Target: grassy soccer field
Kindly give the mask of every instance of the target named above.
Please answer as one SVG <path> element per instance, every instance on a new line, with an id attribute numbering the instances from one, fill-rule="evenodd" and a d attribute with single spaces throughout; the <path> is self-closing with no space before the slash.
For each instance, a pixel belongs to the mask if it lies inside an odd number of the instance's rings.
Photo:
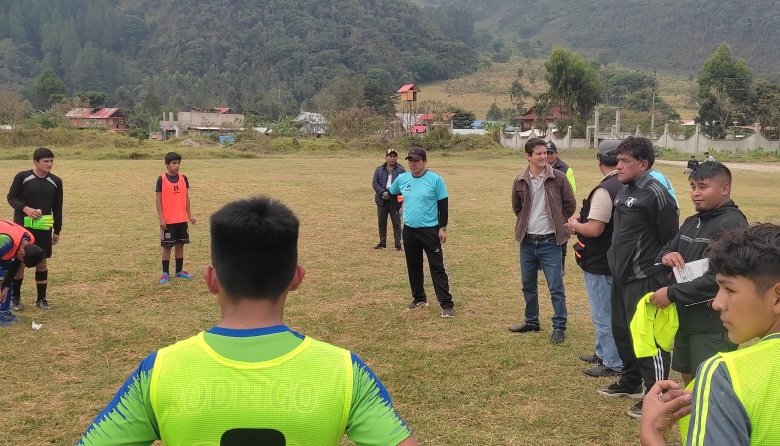
<path id="1" fill-rule="evenodd" d="M 288 297 L 287 323 L 295 330 L 357 352 L 386 384 L 398 409 L 423 445 L 636 445 L 638 424 L 623 413 L 634 401 L 599 397 L 595 387 L 611 382 L 585 377 L 577 355 L 592 352 L 593 336 L 581 274 L 570 251 L 565 279 L 570 320 L 566 343 L 558 347 L 549 344 L 551 307 L 541 284 L 541 334 L 512 335 L 505 327 L 521 321 L 523 309 L 510 192 L 513 179 L 526 164 L 521 154 L 429 154 L 428 167 L 444 176 L 450 195 L 450 221 L 445 255 L 457 312 L 453 320 L 442 320 L 436 307 L 410 312 L 404 309 L 410 298 L 403 253 L 370 249 L 378 242 L 371 176 L 382 157 L 343 152 L 320 157 L 309 155 L 273 155 L 252 159 L 188 159 L 185 153 L 181 172 L 190 177 L 192 205 L 199 223 L 191 227 L 192 243 L 185 249 L 185 266 L 197 279 L 159 285 L 160 254 L 153 188 L 156 177 L 165 169 L 162 160 L 93 161 L 57 158 L 53 172 L 63 179 L 66 196 L 62 238 L 50 263 L 50 313 L 34 308 L 35 289 L 32 271 L 28 269 L 23 291 L 22 322 L 2 330 L 0 405 L 5 420 L 0 445 L 71 445 L 145 355 L 214 325 L 220 317 L 215 299 L 206 292 L 200 273 L 209 260 L 208 216 L 227 201 L 263 193 L 283 199 L 301 218 L 300 261 L 307 273 L 301 289 Z M 734 198 L 752 221 L 778 221 L 778 174 L 735 171 Z M 577 199 L 584 198 L 599 178 L 593 151 L 563 152 L 561 157 L 573 167 L 578 184 Z M 683 216 L 693 213 L 681 167 L 660 166 L 677 188 Z M 15 172 L 33 167 L 30 160 L 6 160 L 0 166 L 0 177 L 7 189 Z M 12 218 L 10 206 L 0 207 L 0 218 Z M 435 302 L 430 280 L 426 281 L 430 301 Z M 38 332 L 31 329 L 31 321 L 44 324 Z"/>

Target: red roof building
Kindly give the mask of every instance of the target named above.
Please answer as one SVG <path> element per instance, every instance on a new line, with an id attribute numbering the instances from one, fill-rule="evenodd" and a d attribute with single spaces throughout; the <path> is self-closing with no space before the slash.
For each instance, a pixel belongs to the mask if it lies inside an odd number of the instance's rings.
<path id="1" fill-rule="evenodd" d="M 526 113 L 515 119 L 521 122 L 520 130 L 525 131 L 533 129 L 534 122 L 537 118 L 536 110 L 536 106 L 531 106 Z M 560 119 L 564 120 L 568 119 L 568 115 L 562 105 L 558 105 L 551 110 L 546 119 L 547 123 L 551 124 Z"/>
<path id="2" fill-rule="evenodd" d="M 119 108 L 102 108 L 97 110 L 86 108 L 75 108 L 66 113 L 66 118 L 73 127 L 81 129 L 90 128 L 103 128 L 109 131 L 118 132 L 128 131 L 128 117 Z"/>

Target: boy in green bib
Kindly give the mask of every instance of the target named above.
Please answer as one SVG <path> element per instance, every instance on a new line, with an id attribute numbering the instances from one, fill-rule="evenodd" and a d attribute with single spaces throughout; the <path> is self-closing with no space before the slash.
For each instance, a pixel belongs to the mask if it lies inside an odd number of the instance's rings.
<path id="1" fill-rule="evenodd" d="M 281 445 L 338 446 L 345 432 L 356 445 L 418 445 L 409 429 L 393 407 L 388 392 L 373 372 L 353 353 L 297 333 L 283 323 L 286 295 L 299 287 L 304 277 L 304 268 L 297 263 L 299 220 L 284 204 L 269 198 L 253 198 L 227 204 L 211 217 L 211 264 L 204 273 L 208 290 L 217 296 L 223 317 L 217 326 L 149 355 L 131 375 L 112 400 L 87 429 L 78 445 L 149 445 L 160 438 L 166 446 L 204 445 L 233 446 L 256 444 L 271 446 Z"/>

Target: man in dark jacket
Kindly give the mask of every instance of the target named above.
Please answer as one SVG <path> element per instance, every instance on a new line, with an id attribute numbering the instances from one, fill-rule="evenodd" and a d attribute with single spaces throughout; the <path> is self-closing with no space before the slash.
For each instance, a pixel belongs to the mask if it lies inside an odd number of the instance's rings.
<path id="1" fill-rule="evenodd" d="M 684 174 L 688 174 L 692 173 L 695 169 L 697 169 L 699 165 L 699 161 L 697 160 L 696 159 L 695 155 L 692 155 L 690 160 L 687 162 L 687 166 L 685 170 L 684 169 Z"/>
<path id="2" fill-rule="evenodd" d="M 712 308 L 711 302 L 719 290 L 713 272 L 709 271 L 689 282 L 677 283 L 673 276 L 669 286 L 658 289 L 649 300 L 658 308 L 665 308 L 671 303 L 676 303 L 680 325 L 674 341 L 674 353 L 671 367 L 682 374 L 686 386 L 695 375 L 699 365 L 717 353 L 735 350 L 738 346 L 729 341 L 726 329 L 721 322 L 719 312 Z M 730 198 L 732 176 L 729 169 L 720 162 L 708 162 L 702 164 L 690 174 L 691 196 L 697 213 L 686 219 L 676 236 L 662 248 L 655 263 L 663 263 L 671 273 L 671 267 L 683 268 L 686 263 L 706 258 L 709 244 L 725 230 L 746 227 L 748 223 L 744 215 Z"/>
<path id="3" fill-rule="evenodd" d="M 393 228 L 393 233 L 395 245 L 395 249 L 399 251 L 402 249 L 401 242 L 401 225 L 399 196 L 390 194 L 389 189 L 393 181 L 406 170 L 397 162 L 398 156 L 395 149 L 391 148 L 387 150 L 385 158 L 386 162 L 377 167 L 373 176 L 372 185 L 375 192 L 375 200 L 377 207 L 378 224 L 379 234 L 379 242 L 373 249 L 379 249 L 386 248 L 387 230 L 387 218 L 390 216 Z"/>
<path id="4" fill-rule="evenodd" d="M 553 331 L 550 339 L 553 344 L 561 344 L 564 340 L 567 321 L 567 312 L 561 267 L 561 244 L 565 244 L 570 238 L 570 234 L 565 225 L 576 209 L 576 200 L 570 184 L 563 173 L 554 169 L 546 162 L 547 148 L 543 139 L 531 138 L 525 143 L 525 156 L 529 164 L 514 181 L 512 192 L 512 208 L 516 217 L 515 236 L 520 245 L 519 254 L 523 293 L 526 304 L 524 323 L 508 327 L 512 333 L 540 332 L 538 296 L 538 268 L 542 267 L 550 291 L 554 315 L 552 319 Z"/>
<path id="5" fill-rule="evenodd" d="M 655 258 L 663 246 L 675 237 L 679 228 L 678 208 L 668 189 L 651 175 L 654 158 L 654 150 L 650 139 L 638 137 L 628 137 L 617 148 L 617 178 L 623 185 L 614 202 L 612 243 L 607 256 L 613 279 L 611 294 L 612 304 L 612 324 L 613 334 L 623 365 L 619 381 L 598 389 L 600 394 L 610 397 L 627 396 L 640 399 L 644 393 L 642 381 L 647 389 L 669 376 L 670 354 L 660 348 L 654 357 L 636 358 L 633 348 L 629 325 L 639 302 L 646 293 L 655 291 L 666 284 L 667 278 L 655 263 Z M 626 412 L 633 418 L 641 418 L 642 400 Z"/>

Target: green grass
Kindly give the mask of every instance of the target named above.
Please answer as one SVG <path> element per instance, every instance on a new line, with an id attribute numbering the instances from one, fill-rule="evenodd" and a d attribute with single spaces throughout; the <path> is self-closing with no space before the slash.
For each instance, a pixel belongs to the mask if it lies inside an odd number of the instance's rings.
<path id="1" fill-rule="evenodd" d="M 293 329 L 357 352 L 387 385 L 397 407 L 423 445 L 636 445 L 638 424 L 623 413 L 634 402 L 600 397 L 594 389 L 611 381 L 584 377 L 578 355 L 593 351 L 593 333 L 581 276 L 570 253 L 565 278 L 570 319 L 566 342 L 559 347 L 549 344 L 551 306 L 548 299 L 540 298 L 543 329 L 541 334 L 513 335 L 505 328 L 521 320 L 523 307 L 509 191 L 514 178 L 526 164 L 520 153 L 505 151 L 430 153 L 429 167 L 443 175 L 450 193 L 450 221 L 445 255 L 457 311 L 454 320 L 442 320 L 435 306 L 411 313 L 404 309 L 410 298 L 402 252 L 371 249 L 377 239 L 371 175 L 383 156 L 353 152 L 258 155 L 250 159 L 191 159 L 186 152 L 181 170 L 190 178 L 192 203 L 199 222 L 191 228 L 192 243 L 186 247 L 185 267 L 199 278 L 159 286 L 160 251 L 152 185 L 165 166 L 155 148 L 154 159 L 100 160 L 69 158 L 64 148 L 53 169 L 64 181 L 65 207 L 62 237 L 50 262 L 50 302 L 55 309 L 45 313 L 31 307 L 35 290 L 30 269 L 24 282 L 22 322 L 2 329 L 5 341 L 0 349 L 4 379 L 0 381 L 0 410 L 6 415 L 1 445 L 71 445 L 144 356 L 155 350 L 208 328 L 218 321 L 220 311 L 198 274 L 209 261 L 208 216 L 226 202 L 256 194 L 268 194 L 286 201 L 301 219 L 300 262 L 307 270 L 302 287 L 288 298 L 287 322 Z M 775 173 L 734 171 L 734 197 L 751 221 L 780 221 L 775 199 L 780 181 Z M 583 199 L 599 178 L 592 150 L 561 153 L 577 175 L 578 199 Z M 685 216 L 693 212 L 681 171 L 675 166 L 660 166 L 676 185 Z M 0 175 L 9 185 L 14 173 L 31 167 L 31 161 L 7 159 L 0 164 Z M 44 326 L 39 332 L 29 328 L 32 320 Z M 426 279 L 427 292 L 433 296 L 430 280 Z M 0 216 L 11 218 L 8 206 Z"/>

